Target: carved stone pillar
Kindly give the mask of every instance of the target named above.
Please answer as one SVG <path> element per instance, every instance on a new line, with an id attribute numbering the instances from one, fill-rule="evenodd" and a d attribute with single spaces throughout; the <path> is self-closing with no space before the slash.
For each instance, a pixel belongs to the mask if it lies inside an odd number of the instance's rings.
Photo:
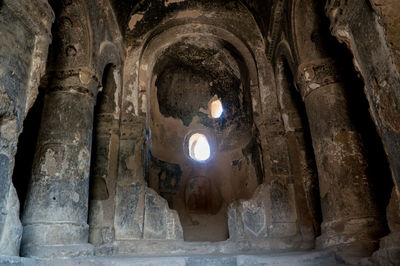
<path id="1" fill-rule="evenodd" d="M 382 225 L 368 178 L 367 173 L 367 163 L 364 154 L 362 140 L 350 120 L 344 85 L 341 83 L 335 62 L 329 59 L 323 59 L 298 66 L 298 86 L 304 101 L 308 117 L 319 177 L 319 181 L 323 222 L 321 226 L 322 235 L 317 239 L 317 248 L 334 248 L 338 251 L 353 255 L 367 255 L 374 250 L 382 231 Z"/>
<path id="2" fill-rule="evenodd" d="M 394 39 L 398 23 L 387 23 L 388 18 L 395 20 L 393 16 L 387 17 L 382 12 L 398 13 L 398 1 L 373 1 L 355 0 L 351 1 L 337 0 L 330 0 L 326 2 L 325 11 L 330 21 L 331 32 L 339 41 L 345 43 L 354 56 L 356 70 L 362 75 L 365 85 L 364 91 L 369 102 L 371 116 L 381 137 L 390 166 L 395 186 L 387 210 L 387 219 L 391 233 L 380 241 L 380 249 L 374 256 L 378 263 L 385 265 L 400 265 L 400 154 L 400 89 L 399 58 L 396 54 L 396 48 L 399 44 Z M 376 12 L 371 11 L 372 6 Z"/>
<path id="3" fill-rule="evenodd" d="M 93 143 L 91 165 L 91 176 L 89 210 L 89 220 L 90 232 L 89 236 L 90 242 L 96 246 L 105 245 L 110 245 L 114 239 L 114 228 L 113 230 L 115 199 L 115 187 L 118 168 L 119 138 L 120 134 L 119 127 L 120 122 L 119 118 L 120 114 L 119 107 L 121 89 L 119 85 L 119 70 L 114 67 L 108 66 L 103 75 L 103 91 L 98 94 L 95 112 L 95 118 L 93 133 Z"/>
<path id="4" fill-rule="evenodd" d="M 94 98 L 98 83 L 91 71 L 86 68 L 52 73 L 52 79 L 46 93 L 42 118 L 30 185 L 23 214 L 22 221 L 24 228 L 21 252 L 23 256 L 48 257 L 55 257 L 60 256 L 67 257 L 92 254 L 94 248 L 88 244 L 88 198 L 90 161 L 93 121 Z"/>

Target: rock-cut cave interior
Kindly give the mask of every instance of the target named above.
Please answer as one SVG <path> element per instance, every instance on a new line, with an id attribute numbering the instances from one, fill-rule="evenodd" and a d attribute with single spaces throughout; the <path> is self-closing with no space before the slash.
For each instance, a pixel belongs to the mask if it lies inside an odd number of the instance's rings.
<path id="1" fill-rule="evenodd" d="M 400 0 L 11 0 L 0 0 L 0 265 L 323 265 L 400 265 Z"/>

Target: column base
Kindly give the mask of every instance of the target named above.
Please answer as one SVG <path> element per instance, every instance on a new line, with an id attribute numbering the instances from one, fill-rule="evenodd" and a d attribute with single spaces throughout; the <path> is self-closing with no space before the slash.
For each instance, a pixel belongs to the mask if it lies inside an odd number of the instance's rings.
<path id="1" fill-rule="evenodd" d="M 381 237 L 382 229 L 382 224 L 374 217 L 367 218 L 346 220 L 338 220 L 326 223 L 322 223 L 322 235 L 316 238 L 316 249 L 329 249 L 334 251 L 344 257 L 369 257 L 378 248 L 379 238 Z"/>
<path id="2" fill-rule="evenodd" d="M 400 232 L 394 232 L 396 233 L 392 233 L 387 236 L 383 237 L 380 241 L 380 249 L 375 252 L 370 260 L 374 262 L 375 265 L 400 265 Z"/>
<path id="3" fill-rule="evenodd" d="M 57 222 L 50 222 L 46 224 L 44 223 L 29 224 L 24 226 L 21 249 L 21 256 L 26 257 L 49 258 L 63 258 L 83 256 L 89 256 L 94 254 L 94 246 L 88 243 L 88 224 L 61 223 Z"/>
<path id="4" fill-rule="evenodd" d="M 21 256 L 27 257 L 40 258 L 67 258 L 85 256 L 94 256 L 94 246 L 90 244 L 74 244 L 72 245 L 26 245 L 22 251 Z"/>

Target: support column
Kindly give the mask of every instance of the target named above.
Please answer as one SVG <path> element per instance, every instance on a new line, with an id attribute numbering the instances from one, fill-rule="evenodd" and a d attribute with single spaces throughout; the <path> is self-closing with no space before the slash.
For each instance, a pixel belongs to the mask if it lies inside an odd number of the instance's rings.
<path id="1" fill-rule="evenodd" d="M 367 174 L 367 162 L 365 157 L 363 144 L 360 136 L 352 124 L 350 119 L 344 84 L 340 82 L 340 78 L 334 61 L 330 59 L 324 59 L 299 65 L 298 78 L 298 85 L 304 101 L 309 122 L 318 171 L 323 221 L 321 227 L 322 235 L 317 238 L 317 248 L 333 248 L 348 255 L 359 256 L 370 255 L 372 251 L 376 249 L 378 240 L 382 232 L 382 224 Z"/>
<path id="2" fill-rule="evenodd" d="M 114 229 L 115 199 L 115 189 L 118 169 L 119 139 L 120 133 L 119 129 L 120 123 L 120 101 L 121 97 L 120 76 L 120 71 L 114 66 L 107 66 L 103 75 L 103 91 L 98 94 L 96 106 L 93 138 L 93 142 L 91 166 L 91 174 L 89 210 L 89 224 L 90 228 L 89 239 L 92 244 L 96 246 L 96 254 L 103 252 L 109 254 L 115 251 L 112 243 L 115 239 Z"/>
<path id="3" fill-rule="evenodd" d="M 330 27 L 332 35 L 347 46 L 354 56 L 354 60 L 357 71 L 362 75 L 365 85 L 364 91 L 369 102 L 371 116 L 381 137 L 390 166 L 393 178 L 394 186 L 387 212 L 387 219 L 391 233 L 381 239 L 380 248 L 374 255 L 374 264 L 391 265 L 400 265 L 400 133 L 400 85 L 400 67 L 398 53 L 399 42 L 394 39 L 397 25 L 396 23 L 386 23 L 394 17 L 387 16 L 389 12 L 398 14 L 399 3 L 395 1 L 370 1 L 360 0 L 342 1 L 326 1 L 325 12 L 330 20 Z M 375 12 L 371 11 L 372 6 Z"/>
<path id="4" fill-rule="evenodd" d="M 21 255 L 31 257 L 69 257 L 93 254 L 93 247 L 88 242 L 88 194 L 90 161 L 93 121 L 94 98 L 98 83 L 91 71 L 83 68 L 51 73 L 52 80 L 46 93 L 42 118 L 30 184 L 22 219 L 24 228 Z"/>

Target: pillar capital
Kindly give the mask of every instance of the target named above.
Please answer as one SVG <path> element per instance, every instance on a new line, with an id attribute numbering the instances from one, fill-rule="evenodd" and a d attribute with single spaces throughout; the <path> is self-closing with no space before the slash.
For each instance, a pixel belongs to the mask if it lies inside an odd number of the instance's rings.
<path id="1" fill-rule="evenodd" d="M 330 58 L 325 58 L 323 59 L 315 60 L 301 64 L 300 64 L 298 68 L 297 79 L 297 84 L 303 100 L 312 92 L 330 84 L 340 82 L 340 77 L 337 66 L 334 60 Z"/>
<path id="2" fill-rule="evenodd" d="M 55 71 L 49 72 L 46 78 L 47 86 L 47 93 L 57 92 L 76 93 L 83 94 L 94 99 L 96 98 L 100 82 L 95 72 L 91 68 L 81 67 L 83 68 L 66 69 Z"/>

